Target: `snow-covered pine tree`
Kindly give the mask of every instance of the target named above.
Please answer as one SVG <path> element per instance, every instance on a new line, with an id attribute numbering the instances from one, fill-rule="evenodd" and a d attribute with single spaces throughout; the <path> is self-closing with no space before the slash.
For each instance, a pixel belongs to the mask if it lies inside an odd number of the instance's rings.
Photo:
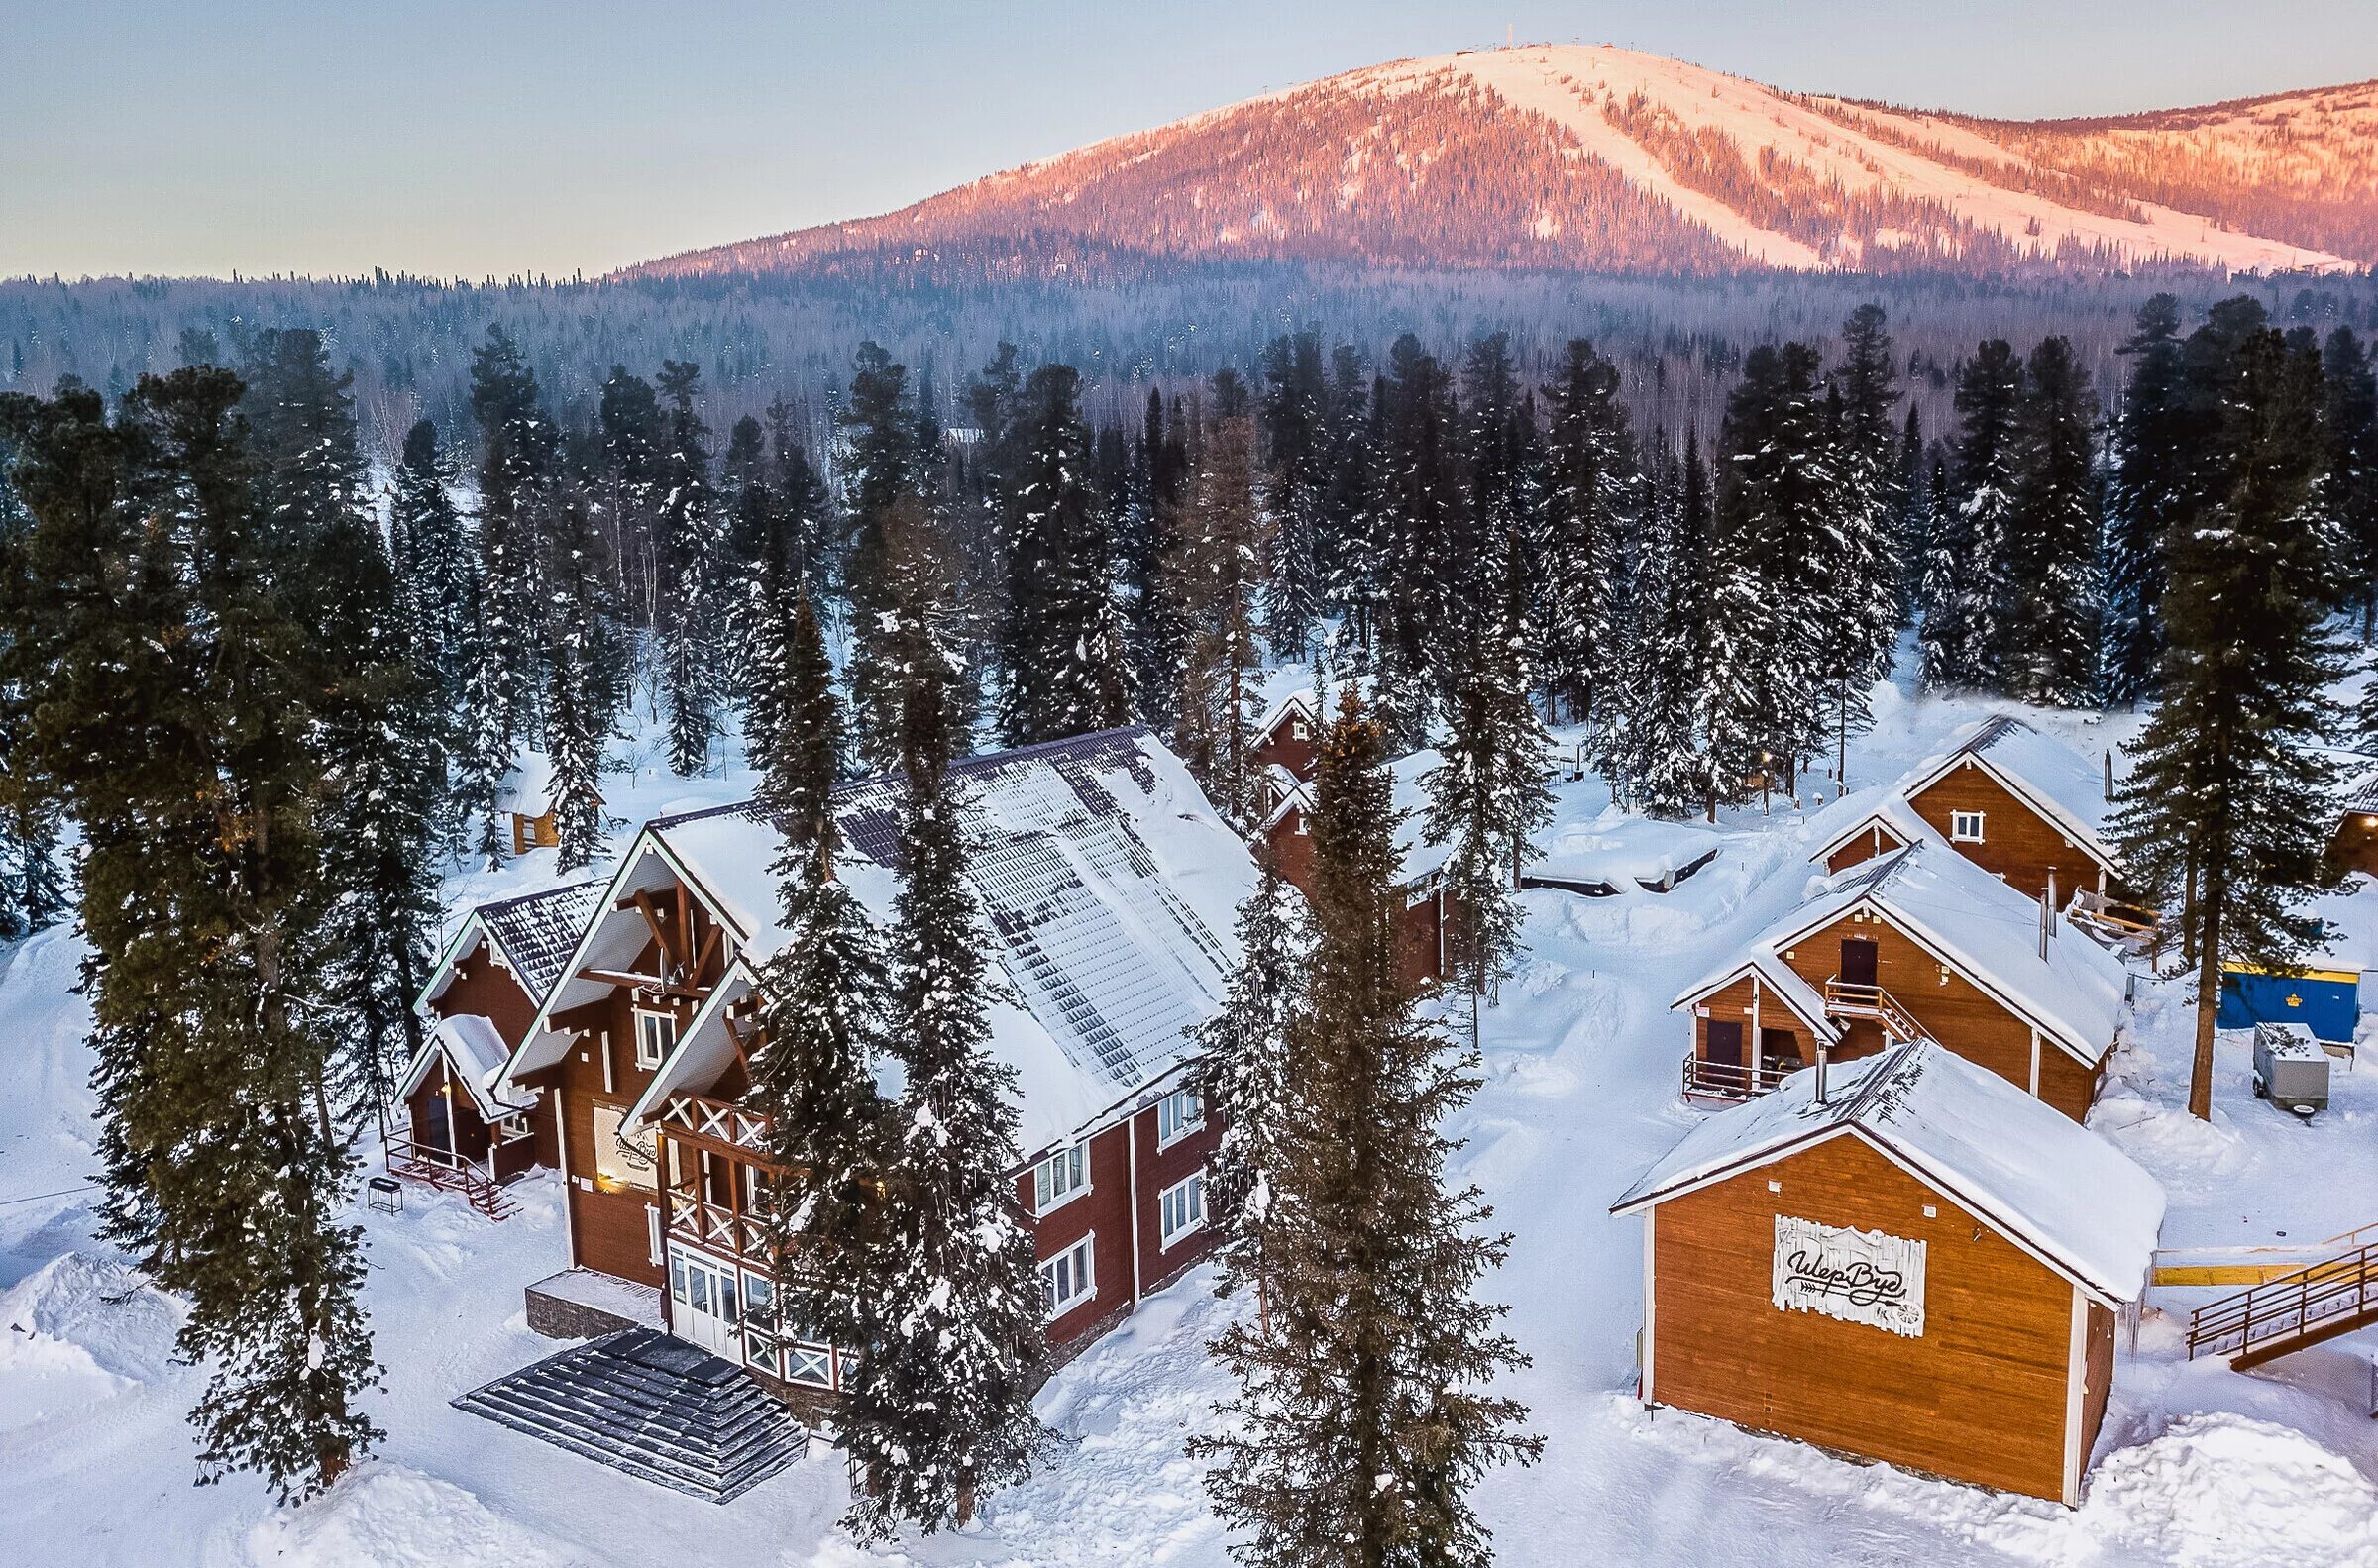
<path id="1" fill-rule="evenodd" d="M 1644 511 L 1635 602 L 1638 624 L 1631 644 L 1625 697 L 1624 752 L 1620 775 L 1629 803 L 1653 815 L 1678 819 L 1703 804 L 1710 792 L 1706 761 L 1698 742 L 1695 713 L 1708 631 L 1703 620 L 1710 590 L 1709 489 L 1695 435 L 1689 431 L 1682 459 L 1656 442 L 1662 460 Z"/>
<path id="2" fill-rule="evenodd" d="M 1124 595 L 1125 633 L 1138 706 L 1150 723 L 1169 734 L 1175 724 L 1181 658 L 1187 635 L 1169 591 L 1174 584 L 1189 465 L 1184 413 L 1176 403 L 1169 419 L 1161 392 L 1151 389 L 1132 456 L 1129 486 L 1116 531 Z"/>
<path id="3" fill-rule="evenodd" d="M 1526 1363 L 1475 1287 L 1503 1257 L 1508 1238 L 1479 1233 L 1490 1216 L 1474 1188 L 1448 1189 L 1444 1165 L 1457 1145 L 1438 1130 L 1474 1090 L 1474 1054 L 1455 1054 L 1442 1030 L 1418 1017 L 1397 961 L 1401 910 L 1391 787 L 1382 733 L 1349 689 L 1320 746 L 1313 826 L 1314 929 L 1309 992 L 1289 1026 L 1295 1071 L 1277 1124 L 1262 1261 L 1266 1321 L 1237 1320 L 1212 1346 L 1238 1384 L 1218 1431 L 1190 1439 L 1191 1456 L 1213 1461 L 1207 1493 L 1235 1536 L 1231 1554 L 1249 1568 L 1375 1568 L 1384 1563 L 1485 1568 L 1489 1535 L 1468 1504 L 1469 1489 L 1492 1463 L 1535 1458 L 1541 1441 L 1514 1431 L 1525 1410 L 1484 1390 L 1495 1374 Z"/>
<path id="4" fill-rule="evenodd" d="M 1237 923 L 1240 952 L 1220 1009 L 1196 1028 L 1197 1047 L 1205 1055 L 1197 1076 L 1206 1108 L 1224 1127 L 1206 1190 L 1207 1212 L 1222 1233 L 1223 1290 L 1252 1282 L 1261 1290 L 1263 1237 L 1270 1220 L 1280 1115 L 1293 1090 L 1294 1065 L 1289 1043 L 1289 1025 L 1303 1004 L 1312 948 L 1311 923 L 1303 895 L 1281 876 L 1266 843 L 1257 841 L 1258 884 L 1240 908 Z"/>
<path id="5" fill-rule="evenodd" d="M 1252 420 L 1243 414 L 1215 418 L 1200 441 L 1166 593 L 1188 634 L 1182 660 L 1173 677 L 1180 692 L 1175 721 L 1175 747 L 1225 820 L 1244 833 L 1255 826 L 1259 779 L 1250 755 L 1261 714 L 1258 632 L 1262 518 L 1256 502 Z"/>
<path id="6" fill-rule="evenodd" d="M 393 560 L 415 666 L 432 680 L 442 712 L 450 716 L 458 709 L 464 677 L 467 624 L 474 591 L 471 544 L 450 493 L 450 473 L 440 450 L 436 424 L 424 418 L 407 430 L 402 459 L 395 472 L 390 537 L 403 545 Z"/>
<path id="7" fill-rule="evenodd" d="M 1951 493 L 1937 498 L 1933 541 L 1927 558 L 1926 596 L 1928 611 L 1921 634 L 1922 678 L 1927 686 L 1989 690 L 2002 689 L 2006 678 L 2002 666 L 2013 597 L 2011 535 L 2020 451 L 2019 422 L 2023 366 L 2007 341 L 1990 338 L 1961 368 L 1954 402 L 1961 423 L 1954 451 Z"/>
<path id="8" fill-rule="evenodd" d="M 1324 569 L 1324 603 L 1339 620 L 1338 637 L 1365 651 L 1375 648 L 1385 624 L 1388 506 L 1385 466 L 1387 381 L 1383 375 L 1373 375 L 1364 390 L 1336 386 L 1333 399 L 1347 425 L 1337 449 L 1331 491 L 1332 541 Z M 1348 350 L 1343 361 L 1334 361 L 1334 374 L 1359 375 L 1361 362 Z"/>
<path id="9" fill-rule="evenodd" d="M 2195 485 L 2164 538 L 2168 569 L 2159 605 L 2166 646 L 2158 668 L 2159 703 L 2133 746 L 2113 825 L 2130 879 L 2144 896 L 2164 905 L 2197 966 L 2197 1030 L 2189 1109 L 2211 1116 L 2216 1019 L 2223 966 L 2242 963 L 2285 971 L 2300 962 L 2321 929 L 2303 901 L 2338 879 L 2326 853 L 2334 813 L 2332 767 L 2319 750 L 2336 718 L 2324 688 L 2341 673 L 2340 651 L 2325 624 L 2336 603 L 2338 532 L 2324 493 L 2321 370 L 2317 348 L 2290 346 L 2249 295 L 2216 305 L 2186 344 L 2183 394 L 2201 439 L 2192 468 Z"/>
<path id="10" fill-rule="evenodd" d="M 2330 332 L 2324 346 L 2323 364 L 2328 450 L 2329 493 L 2349 554 L 2352 603 L 2359 607 L 2365 641 L 2378 621 L 2378 379 L 2368 350 L 2350 327 L 2339 325 Z"/>
<path id="11" fill-rule="evenodd" d="M 2133 705 L 2152 691 L 2163 644 L 2160 603 L 2166 572 L 2166 541 L 2190 486 L 2189 416 L 2181 348 L 2179 303 L 2173 295 L 2160 292 L 2137 310 L 2134 333 L 2120 352 L 2131 359 L 2130 372 L 2110 434 L 2106 493 L 2106 543 L 2104 568 L 2105 647 L 2101 662 L 2104 694 L 2107 701 Z"/>
<path id="12" fill-rule="evenodd" d="M 1841 358 L 1831 376 L 1841 400 L 1836 480 L 1842 500 L 1845 562 L 1843 608 L 1853 614 L 1860 634 L 1856 663 L 1875 679 L 1888 670 L 1903 621 L 1899 545 L 1901 516 L 1904 509 L 1905 442 L 1920 439 L 1920 425 L 1902 429 L 1892 414 L 1900 399 L 1892 342 L 1882 307 L 1869 303 L 1856 308 L 1843 325 Z"/>
<path id="13" fill-rule="evenodd" d="M 1321 609 L 1321 579 L 1317 553 L 1330 477 L 1329 385 L 1319 333 L 1308 330 L 1272 339 L 1262 354 L 1261 437 L 1264 454 L 1264 505 L 1271 523 L 1266 535 L 1262 599 L 1266 638 L 1274 660 L 1301 663 L 1309 657 Z"/>
<path id="14" fill-rule="evenodd" d="M 1003 675 L 997 713 L 1001 735 L 1013 747 L 1115 726 L 1130 719 L 1130 667 L 1112 575 L 1114 548 L 1092 483 L 1090 437 L 1079 410 L 1079 375 L 1070 366 L 1050 365 L 1033 370 L 1015 400 L 1001 498 L 1007 588 L 999 645 Z"/>
<path id="15" fill-rule="evenodd" d="M 1447 703 L 1451 730 L 1441 749 L 1442 761 L 1421 780 L 1427 802 L 1422 831 L 1428 843 L 1453 846 L 1445 869 L 1447 947 L 1453 974 L 1475 999 L 1511 971 L 1523 918 L 1516 888 L 1534 834 L 1551 823 L 1550 740 L 1530 698 L 1529 633 L 1522 584 L 1506 565 L 1497 619 L 1475 639 Z M 1505 554 L 1517 554 L 1517 528 Z"/>
<path id="16" fill-rule="evenodd" d="M 1531 613 L 1543 645 L 1540 683 L 1550 715 L 1609 730 L 1618 713 L 1614 685 L 1620 671 L 1622 551 L 1642 506 L 1641 460 L 1619 392 L 1619 370 L 1584 339 L 1567 343 L 1556 383 L 1546 390 L 1552 411 L 1546 444 L 1547 489 L 1523 549 Z"/>
<path id="17" fill-rule="evenodd" d="M 599 778 L 605 745 L 615 733 L 615 689 L 604 676 L 604 664 L 621 637 L 612 614 L 608 554 L 585 491 L 574 488 L 561 502 L 547 538 L 543 577 L 549 591 L 547 740 L 552 769 L 551 801 L 557 837 L 557 869 L 565 874 L 590 866 L 603 845 Z"/>
<path id="18" fill-rule="evenodd" d="M 667 420 L 661 463 L 662 490 L 657 519 L 664 585 L 659 633 L 671 771 L 684 778 L 706 771 L 710 744 L 720 730 L 725 677 L 720 575 L 726 564 L 723 530 L 709 476 L 707 430 L 695 406 L 700 390 L 700 366 L 690 362 L 665 361 L 657 381 Z"/>
<path id="19" fill-rule="evenodd" d="M 1391 743 L 1409 750 L 1425 744 L 1431 711 L 1470 624 L 1469 605 L 1458 605 L 1468 503 L 1459 471 L 1460 422 L 1453 375 L 1412 334 L 1405 334 L 1390 348 L 1374 544 L 1380 552 L 1377 636 L 1390 646 L 1376 662 L 1376 700 Z"/>
<path id="20" fill-rule="evenodd" d="M 252 1468 L 285 1498 L 327 1486 L 378 1435 L 356 1403 L 377 1376 L 359 1304 L 363 1267 L 358 1232 L 333 1218 L 350 1199 L 356 1164 L 327 1109 L 328 1040 L 318 1022 L 320 758 L 313 749 L 326 649 L 300 595 L 306 540 L 262 503 L 231 371 L 196 367 L 139 380 L 111 426 L 98 393 L 72 386 L 47 404 L 11 397 L 0 408 L 22 457 L 16 474 L 32 518 L 4 619 L 15 631 L 6 672 L 30 700 L 23 760 L 80 823 L 85 849 L 81 921 L 92 948 L 84 989 L 92 1007 L 106 1234 L 190 1305 L 176 1348 L 211 1371 L 198 1407 L 201 1480 Z"/>
<path id="21" fill-rule="evenodd" d="M 2019 460 L 2009 532 L 2013 604 L 1999 662 L 2010 693 L 2032 703 L 2068 707 L 2088 706 L 2095 700 L 2100 647 L 2099 564 L 2102 524 L 2094 443 L 2098 404 L 2069 339 L 2052 335 L 2036 345 L 2029 359 L 2019 420 Z"/>
<path id="22" fill-rule="evenodd" d="M 348 373 L 334 373 L 318 332 L 298 328 L 261 330 L 245 345 L 243 401 L 257 499 L 296 569 L 286 588 L 286 610 L 310 630 L 321 688 L 310 698 L 324 805 L 319 818 L 320 875 L 306 894 L 317 903 L 319 993 L 309 998 L 333 1033 L 333 1078 L 344 1109 L 383 1119 L 393 1101 L 396 1077 L 422 1044 L 421 1021 L 411 1005 L 432 962 L 442 917 L 434 856 L 446 725 L 433 683 L 414 662 L 392 564 L 387 554 L 358 441 Z"/>
<path id="23" fill-rule="evenodd" d="M 893 1115 L 882 1207 L 884 1268 L 869 1280 L 866 1347 L 844 1390 L 845 1445 L 868 1484 L 845 1522 L 863 1538 L 880 1539 L 906 1520 L 932 1532 L 968 1521 L 982 1493 L 1024 1478 L 1046 1437 L 1029 1408 L 1045 1357 L 1044 1308 L 1031 1236 L 1022 1221 L 1009 1174 L 1020 1161 L 1012 1071 L 988 1053 L 989 939 L 969 877 L 965 802 L 947 774 L 959 747 L 949 670 L 916 669 L 902 685 L 904 789 L 898 830 L 902 883 L 893 924 L 889 1042 L 906 1080 Z M 910 603 L 904 613 L 928 625 L 947 613 L 936 604 Z"/>
<path id="24" fill-rule="evenodd" d="M 791 612 L 768 623 L 776 641 L 763 662 L 778 681 L 768 749 L 754 758 L 761 771 L 759 797 L 783 835 L 784 848 L 775 866 L 786 941 L 762 966 L 748 1102 L 768 1118 L 767 1158 L 774 1167 L 762 1215 L 777 1293 L 759 1328 L 791 1339 L 863 1347 L 873 1334 L 868 1314 L 877 1279 L 890 1269 L 881 1206 L 872 1184 L 891 1161 L 889 1110 L 873 1083 L 871 1060 L 884 1049 L 889 980 L 883 948 L 868 916 L 832 870 L 838 842 L 830 798 L 842 749 L 840 711 L 821 629 L 807 596 L 796 591 Z"/>
<path id="25" fill-rule="evenodd" d="M 490 325 L 486 342 L 473 351 L 470 399 L 483 441 L 478 474 L 479 615 L 477 635 L 486 645 L 506 753 L 541 736 L 543 594 L 538 577 L 540 542 L 558 478 L 558 431 L 542 409 L 537 379 L 515 342 L 498 325 Z"/>
<path id="26" fill-rule="evenodd" d="M 57 854 L 57 808 L 35 778 L 30 759 L 20 754 L 29 721 L 19 692 L 5 675 L 9 632 L 0 625 L 0 940 L 10 940 L 50 926 L 70 907 L 71 894 Z M 0 575 L 15 570 L 33 517 L 17 498 L 8 473 L 16 459 L 6 419 L 0 417 Z M 19 590 L 0 586 L 0 603 Z"/>

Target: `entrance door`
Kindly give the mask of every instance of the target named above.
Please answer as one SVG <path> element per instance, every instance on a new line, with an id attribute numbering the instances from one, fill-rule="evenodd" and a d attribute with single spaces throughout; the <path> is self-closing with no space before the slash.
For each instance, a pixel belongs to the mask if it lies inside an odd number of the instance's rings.
<path id="1" fill-rule="evenodd" d="M 452 1157 L 454 1150 L 450 1104 L 443 1094 L 432 1094 L 423 1098 L 424 1114 L 416 1135 L 418 1143 Z"/>
<path id="2" fill-rule="evenodd" d="M 1845 985 L 1872 987 L 1878 983 L 1878 946 L 1872 939 L 1853 938 L 1841 940 L 1840 979 Z"/>
<path id="3" fill-rule="evenodd" d="M 1739 1068 L 1743 1061 L 1744 1025 L 1738 1021 L 1723 1022 L 1712 1020 L 1706 1024 L 1706 1041 L 1704 1060 L 1710 1063 Z"/>
<path id="4" fill-rule="evenodd" d="M 674 1245 L 670 1248 L 671 1332 L 731 1361 L 740 1362 L 739 1307 L 735 1270 L 702 1255 Z"/>

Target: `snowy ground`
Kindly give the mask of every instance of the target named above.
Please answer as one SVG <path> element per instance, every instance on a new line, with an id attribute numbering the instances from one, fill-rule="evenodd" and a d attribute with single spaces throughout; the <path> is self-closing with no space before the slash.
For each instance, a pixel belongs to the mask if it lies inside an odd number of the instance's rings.
<path id="1" fill-rule="evenodd" d="M 0 1503 L 12 1525 L 0 1560 L 356 1568 L 734 1561 L 837 1568 L 860 1563 L 1219 1566 L 1225 1549 L 1181 1441 L 1207 1421 L 1220 1385 L 1201 1348 L 1232 1309 L 1197 1272 L 1066 1369 L 1041 1396 L 1041 1413 L 1066 1441 L 1039 1477 L 995 1499 L 977 1531 L 865 1554 L 835 1530 L 846 1490 L 839 1462 L 822 1452 L 724 1509 L 644 1485 L 446 1407 L 449 1398 L 551 1349 L 523 1325 L 520 1287 L 562 1263 L 558 1192 L 548 1177 L 526 1187 L 519 1215 L 492 1226 L 452 1197 L 409 1190 L 401 1216 L 372 1215 L 370 1307 L 387 1387 L 371 1408 L 390 1434 L 378 1457 L 306 1509 L 278 1513 L 251 1480 L 192 1489 L 194 1446 L 183 1420 L 200 1377 L 168 1356 L 177 1309 L 92 1239 L 89 1092 L 72 935 L 54 931 L 0 952 Z M 2378 1568 L 2378 1423 L 2368 1418 L 2374 1334 L 2344 1339 L 2249 1376 L 2182 1359 L 2175 1322 L 2191 1302 L 2167 1292 L 2119 1368 L 2097 1466 L 2077 1512 L 1864 1466 L 1677 1412 L 1647 1415 L 1631 1401 L 1640 1277 L 1639 1222 L 1608 1217 L 1608 1202 L 1695 1119 L 1675 1095 L 1686 1027 L 1666 1005 L 1679 988 L 1803 893 L 1809 853 L 1841 818 L 1810 809 L 1734 813 L 1710 832 L 1721 856 L 1674 891 L 1589 899 L 1548 890 L 1529 893 L 1531 960 L 1481 1021 L 1488 1082 L 1462 1119 L 1459 1173 L 1481 1184 L 1517 1241 L 1491 1287 L 1536 1363 L 1511 1381 L 1549 1444 L 1540 1466 L 1494 1475 L 1481 1500 L 1505 1563 L 1737 1563 L 2352 1564 Z M 2189 1017 L 2168 986 L 2145 987 L 2138 1035 L 2094 1117 L 2170 1190 L 2166 1246 L 2314 1241 L 2378 1218 L 2378 1071 L 2340 1075 L 2332 1109 L 2307 1126 L 2248 1098 L 2243 1043 L 2223 1040 L 2216 1121 L 2195 1124 L 2182 1111 Z M 1884 691 L 1878 727 L 1850 749 L 1855 789 L 1884 785 L 1977 710 Z M 749 779 L 672 780 L 645 763 L 606 782 L 611 813 L 625 820 L 739 795 Z M 1597 781 L 1563 784 L 1561 836 L 1571 850 L 1634 853 Z M 449 888 L 456 901 L 552 883 L 549 853 Z M 2130 722 L 2043 718 L 2092 753 L 2126 736 Z M 2378 891 L 2337 904 L 2378 939 Z"/>

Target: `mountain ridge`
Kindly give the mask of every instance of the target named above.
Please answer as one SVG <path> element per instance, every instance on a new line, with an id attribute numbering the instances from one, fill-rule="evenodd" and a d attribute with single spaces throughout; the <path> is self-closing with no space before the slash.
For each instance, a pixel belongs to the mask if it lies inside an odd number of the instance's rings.
<path id="1" fill-rule="evenodd" d="M 1603 46 L 1537 46 L 1393 61 L 1287 87 L 983 176 L 894 212 L 658 258 L 616 275 L 649 278 L 774 273 L 1113 278 L 1151 264 L 1280 261 L 1446 270 L 1537 269 L 1702 275 L 1768 270 L 1930 271 L 1979 275 L 2189 266 L 2235 271 L 2353 271 L 2378 262 L 2378 80 L 2130 115 L 2019 122 L 1783 90 L 1685 62 Z"/>

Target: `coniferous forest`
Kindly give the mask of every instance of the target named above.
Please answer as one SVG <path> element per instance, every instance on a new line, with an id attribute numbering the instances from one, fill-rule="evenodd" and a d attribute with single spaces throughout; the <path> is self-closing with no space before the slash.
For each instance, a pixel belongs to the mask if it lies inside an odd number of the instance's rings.
<path id="1" fill-rule="evenodd" d="M 422 1026 L 409 1004 L 439 942 L 441 876 L 503 862 L 502 780 L 530 752 L 550 758 L 562 872 L 602 855 L 604 758 L 634 721 L 657 727 L 678 776 L 747 764 L 785 834 L 783 921 L 753 1080 L 800 1230 L 779 1226 L 785 1310 L 871 1351 L 848 1395 L 847 1445 L 871 1479 L 851 1522 L 865 1534 L 956 1524 L 1045 1448 L 1027 1402 L 1042 1369 L 1030 1244 L 1000 1193 L 1017 1141 L 983 1017 L 985 943 L 945 769 L 968 753 L 1148 722 L 1242 832 L 1266 809 L 1254 751 L 1266 669 L 1310 661 L 1341 704 L 1323 717 L 1310 907 L 1269 873 L 1242 914 L 1243 962 L 1204 1042 L 1231 1133 L 1212 1190 L 1228 1273 L 1263 1304 L 1217 1347 L 1243 1387 L 1210 1488 L 1258 1562 L 1475 1562 L 1486 1548 L 1464 1493 L 1489 1464 L 1536 1455 L 1522 1410 L 1482 1386 L 1524 1359 L 1471 1288 L 1503 1255 L 1477 1194 L 1448 1181 L 1442 1119 L 1468 1098 L 1474 1067 L 1392 973 L 1390 759 L 1434 746 L 1420 832 L 1449 849 L 1448 979 L 1474 1001 L 1510 973 L 1521 940 L 1516 878 L 1550 812 L 1548 727 L 1568 727 L 1625 806 L 1678 820 L 1840 783 L 1875 684 L 1899 668 L 1926 687 L 2069 708 L 2155 703 L 2119 827 L 2146 896 L 2184 911 L 2175 935 L 2215 987 L 2221 953 L 2287 964 L 2313 940 L 2290 900 L 2326 885 L 2316 753 L 2371 727 L 2324 695 L 2378 612 L 2378 385 L 2361 327 L 2157 293 L 2121 327 L 2108 377 L 2074 334 L 1982 338 L 1936 360 L 1880 304 L 1857 301 L 1821 333 L 1746 345 L 1710 407 L 1632 395 L 1647 362 L 1592 339 L 1400 333 L 1377 352 L 1314 329 L 1274 335 L 1242 364 L 1119 392 L 1111 371 L 998 344 L 953 386 L 861 340 L 833 375 L 756 401 L 753 373 L 664 357 L 560 396 L 534 339 L 488 324 L 458 389 L 377 451 L 329 338 L 311 327 L 183 333 L 170 367 L 1 396 L 0 932 L 79 916 L 90 941 L 110 1235 L 192 1304 L 180 1347 L 215 1370 L 194 1417 L 207 1473 L 254 1468 L 290 1496 L 331 1482 L 376 1440 L 354 1194 L 358 1131 L 381 1118 Z M 838 881 L 830 789 L 863 773 L 899 779 L 900 920 L 875 932 Z"/>

